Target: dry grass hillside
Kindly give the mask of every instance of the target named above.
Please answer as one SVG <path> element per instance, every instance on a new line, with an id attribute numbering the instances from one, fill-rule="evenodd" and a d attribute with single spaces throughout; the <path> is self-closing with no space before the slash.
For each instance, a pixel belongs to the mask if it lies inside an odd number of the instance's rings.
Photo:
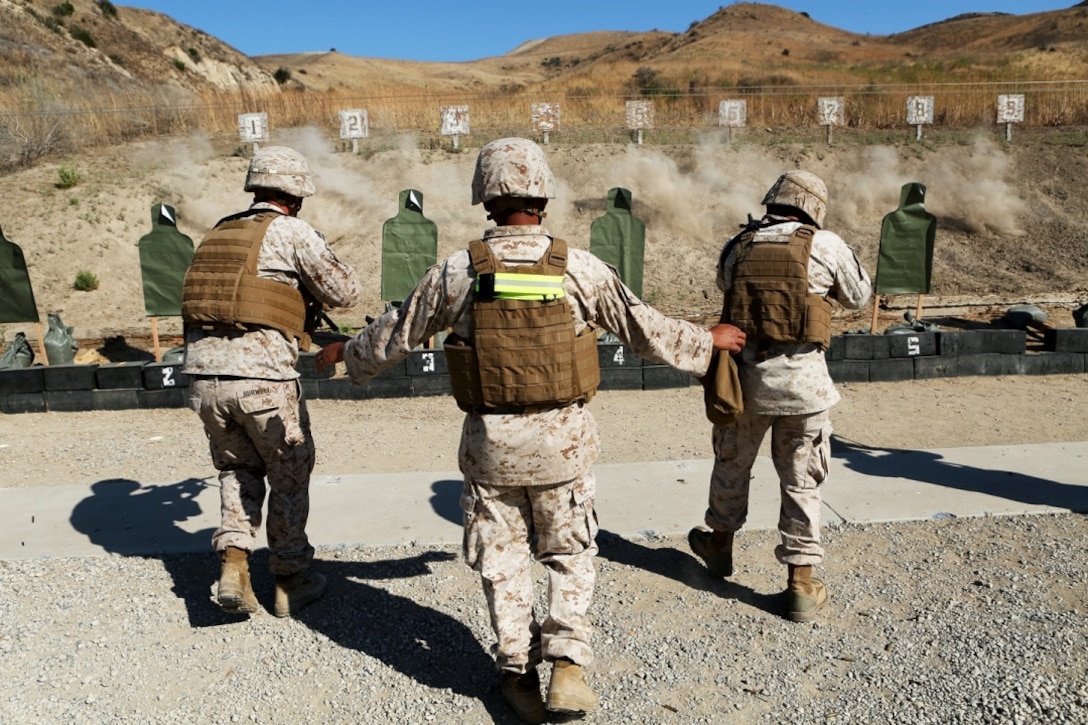
<path id="1" fill-rule="evenodd" d="M 177 22 L 163 14 L 137 8 L 120 7 L 106 0 L 62 0 L 56 3 L 27 0 L 0 0 L 0 86 L 14 86 L 27 76 L 89 94 L 102 90 L 116 93 L 154 87 L 167 87 L 200 92 L 210 87 L 223 90 L 272 90 L 277 86 L 273 78 L 242 53 L 202 31 Z"/>
<path id="2" fill-rule="evenodd" d="M 1088 7 L 1083 4 L 1065 10 L 1019 15 L 980 13 L 958 17 L 891 36 L 860 35 L 824 25 L 801 13 L 766 4 L 740 3 L 726 6 L 682 33 L 648 32 L 598 32 L 526 41 L 505 55 L 462 63 L 417 63 L 354 58 L 338 54 L 261 56 L 255 59 L 267 70 L 288 69 L 299 86 L 319 90 L 337 89 L 365 96 L 379 89 L 479 91 L 481 86 L 493 90 L 569 91 L 574 90 L 637 90 L 634 72 L 644 67 L 654 70 L 660 87 L 680 90 L 765 85 L 826 85 L 959 80 L 1046 80 L 1088 77 Z"/>

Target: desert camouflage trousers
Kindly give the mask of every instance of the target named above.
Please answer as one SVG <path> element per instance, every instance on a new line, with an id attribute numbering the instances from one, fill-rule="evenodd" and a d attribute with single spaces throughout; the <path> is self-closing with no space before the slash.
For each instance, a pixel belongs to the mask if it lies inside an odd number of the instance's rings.
<path id="1" fill-rule="evenodd" d="M 598 524 L 594 507 L 595 481 L 591 472 L 571 482 L 548 486 L 513 487 L 487 486 L 465 481 L 461 502 L 464 516 L 464 555 L 466 563 L 480 574 L 497 642 L 493 650 L 499 670 L 524 673 L 544 660 L 550 661 L 565 657 L 583 666 L 592 663 L 591 626 L 587 614 L 594 590 Z M 533 558 L 543 564 L 547 574 L 547 614 L 540 624 L 534 612 L 534 578 L 531 568 Z"/>
<path id="2" fill-rule="evenodd" d="M 315 553 L 305 532 L 309 510 L 309 483 L 315 460 L 315 449 L 310 430 L 309 416 L 297 380 L 279 381 L 201 377 L 192 379 L 190 387 L 190 405 L 199 415 L 209 442 L 213 465 L 218 470 L 221 489 L 221 524 L 212 537 L 213 548 L 218 552 L 232 546 L 251 552 L 257 547 L 256 537 L 262 525 L 262 511 L 267 487 L 268 493 L 267 539 L 272 573 L 286 575 L 308 569 Z"/>
<path id="3" fill-rule="evenodd" d="M 713 443 L 715 458 L 710 484 L 709 505 L 705 519 L 707 526 L 716 531 L 736 532 L 744 525 L 748 514 L 751 472 L 766 431 L 771 429 L 771 455 L 779 478 L 781 495 L 778 527 L 782 542 L 775 548 L 775 556 L 782 564 L 817 565 L 823 561 L 824 555 L 820 535 L 821 507 L 821 487 L 829 472 L 831 427 L 829 410 L 803 415 L 774 416 L 745 412 L 730 425 L 713 427 Z"/>

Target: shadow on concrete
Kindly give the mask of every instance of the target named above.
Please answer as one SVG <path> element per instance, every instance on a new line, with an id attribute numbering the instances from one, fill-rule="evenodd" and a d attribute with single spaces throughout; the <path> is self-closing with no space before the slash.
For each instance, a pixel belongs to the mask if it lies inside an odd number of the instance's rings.
<path id="1" fill-rule="evenodd" d="M 432 483 L 432 494 L 429 500 L 434 512 L 444 519 L 459 526 L 463 526 L 463 516 L 460 501 L 463 485 L 463 480 L 442 480 Z"/>
<path id="2" fill-rule="evenodd" d="M 145 486 L 131 479 L 106 479 L 91 485 L 92 494 L 75 505 L 70 516 L 71 525 L 104 551 L 124 556 L 159 559 L 174 581 L 172 591 L 185 602 L 191 626 L 198 627 L 214 626 L 237 621 L 238 617 L 223 613 L 212 599 L 212 586 L 218 577 L 219 563 L 211 548 L 212 527 L 191 533 L 181 528 L 180 523 L 202 513 L 196 497 L 209 484 L 204 480 L 191 478 L 173 484 Z"/>
<path id="3" fill-rule="evenodd" d="M 960 490 L 980 493 L 1033 505 L 1040 505 L 1066 509 L 1075 512 L 1088 512 L 1088 489 L 1016 472 L 973 467 L 946 461 L 938 454 L 928 451 L 874 447 L 832 436 L 832 455 L 843 460 L 848 469 L 873 477 L 901 478 Z"/>

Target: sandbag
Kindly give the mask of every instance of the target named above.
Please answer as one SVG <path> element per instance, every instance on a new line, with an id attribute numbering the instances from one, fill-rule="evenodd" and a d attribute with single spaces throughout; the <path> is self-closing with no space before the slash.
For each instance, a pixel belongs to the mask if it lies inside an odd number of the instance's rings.
<path id="1" fill-rule="evenodd" d="M 48 313 L 48 330 L 44 337 L 44 345 L 49 365 L 68 364 L 73 364 L 75 353 L 79 347 L 73 335 L 73 327 L 65 327 L 58 313 Z"/>
<path id="2" fill-rule="evenodd" d="M 0 369 L 19 368 L 29 367 L 33 364 L 34 353 L 23 332 L 17 332 L 12 342 L 2 356 L 0 356 Z"/>

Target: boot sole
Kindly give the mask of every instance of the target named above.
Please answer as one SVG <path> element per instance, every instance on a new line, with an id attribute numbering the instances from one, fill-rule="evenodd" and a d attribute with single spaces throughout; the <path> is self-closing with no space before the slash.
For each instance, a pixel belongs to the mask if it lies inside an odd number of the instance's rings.
<path id="1" fill-rule="evenodd" d="M 791 610 L 787 612 L 787 620 L 799 623 L 809 623 L 815 621 L 819 612 L 825 607 L 830 599 L 830 595 L 825 585 L 824 589 L 827 593 L 823 601 L 818 604 L 812 609 L 795 611 Z"/>
<path id="2" fill-rule="evenodd" d="M 556 703 L 548 702 L 546 706 L 547 711 L 555 713 L 566 714 L 580 714 L 594 712 L 598 709 L 596 705 L 584 707 L 568 703 Z"/>
<path id="3" fill-rule="evenodd" d="M 247 604 L 243 596 L 239 594 L 228 593 L 219 595 L 217 600 L 220 607 L 225 611 L 231 613 L 248 614 L 256 612 L 258 607 Z"/>

